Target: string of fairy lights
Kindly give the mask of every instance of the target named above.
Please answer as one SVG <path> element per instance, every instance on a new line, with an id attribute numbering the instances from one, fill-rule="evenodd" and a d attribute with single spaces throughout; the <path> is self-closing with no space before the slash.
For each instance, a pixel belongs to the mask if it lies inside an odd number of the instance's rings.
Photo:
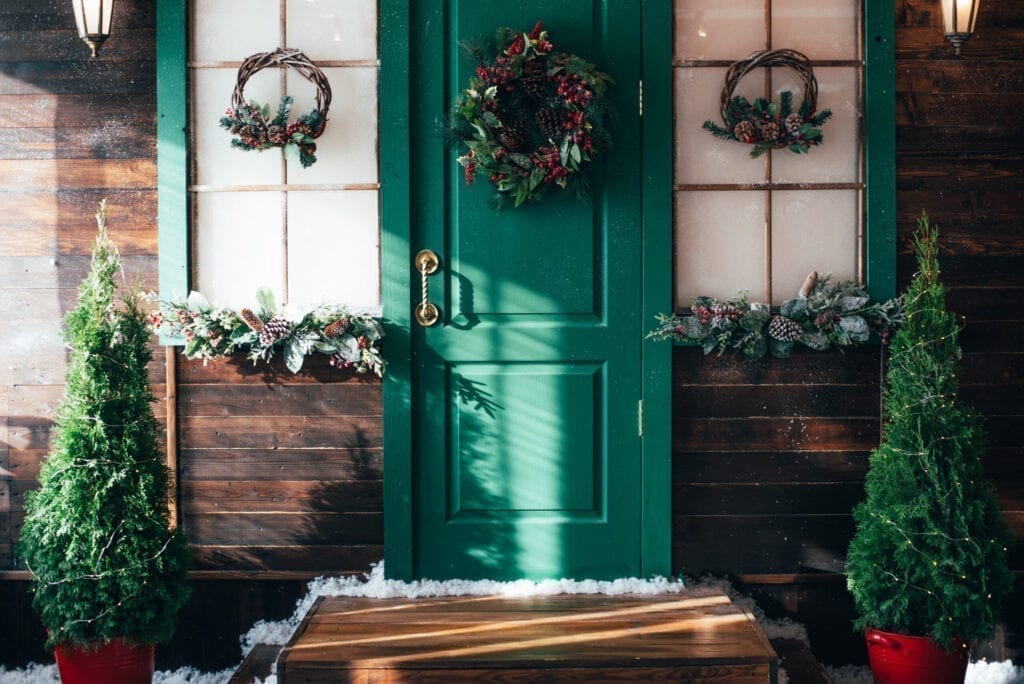
<path id="1" fill-rule="evenodd" d="M 918 341 L 908 346 L 894 345 L 889 367 L 912 378 L 921 394 L 917 400 L 896 407 L 885 406 L 889 420 L 931 415 L 936 410 L 953 408 L 958 402 L 956 391 L 943 393 L 938 388 L 944 385 L 955 385 L 957 376 L 945 363 L 934 363 L 924 372 L 914 353 L 927 348 L 941 346 L 951 338 L 956 339 L 967 320 L 963 317 L 954 331 Z M 957 583 L 968 583 L 968 574 L 950 570 L 947 559 L 932 556 L 926 546 L 915 541 L 940 538 L 948 542 L 970 545 L 972 556 L 981 557 L 994 547 L 1000 547 L 1004 555 L 1009 549 L 995 538 L 984 541 L 973 538 L 965 528 L 959 535 L 940 529 L 909 531 L 889 516 L 869 511 L 870 516 L 893 528 L 902 538 L 906 547 L 921 556 L 937 574 Z M 955 479 L 950 483 L 940 476 L 946 473 L 932 474 L 929 465 L 935 457 L 948 454 L 950 441 L 954 450 L 962 451 L 964 446 L 961 435 L 934 435 L 921 449 L 906 449 L 887 441 L 884 448 L 877 451 L 876 455 L 886 461 L 891 454 L 917 464 L 939 491 L 940 503 L 962 490 L 962 482 Z M 955 621 L 950 607 L 939 593 L 909 579 L 909 569 L 901 576 L 876 560 L 873 567 L 894 582 L 919 591 L 935 600 L 947 622 Z M 914 308 L 906 317 L 908 327 L 916 317 L 932 315 L 940 318 L 953 315 L 942 306 Z M 906 308 L 911 308 L 927 296 L 934 297 L 935 293 L 928 290 L 937 283 L 937 268 L 933 278 L 927 278 L 928 287 L 921 288 Z M 986 592 L 987 599 L 992 601 L 992 593 Z M 969 484 L 973 486 L 976 480 L 970 479 Z M 954 356 L 961 357 L 958 348 Z M 960 521 L 964 527 L 967 521 Z"/>

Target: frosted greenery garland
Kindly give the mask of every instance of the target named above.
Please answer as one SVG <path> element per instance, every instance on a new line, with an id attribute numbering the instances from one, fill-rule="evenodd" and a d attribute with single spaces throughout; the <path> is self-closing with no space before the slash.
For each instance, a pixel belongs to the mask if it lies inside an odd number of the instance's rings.
<path id="1" fill-rule="evenodd" d="M 373 317 L 351 313 L 345 305 L 323 305 L 309 311 L 294 311 L 287 307 L 278 309 L 272 291 L 261 287 L 257 293 L 258 307 L 254 310 L 246 308 L 239 310 L 213 306 L 201 293 L 192 291 L 186 300 L 161 300 L 150 294 L 150 299 L 158 303 L 159 309 L 150 315 L 152 331 L 185 340 L 184 353 L 187 358 L 206 361 L 227 357 L 240 350 L 246 350 L 247 357 L 255 363 L 260 361 L 269 362 L 280 348 L 287 368 L 294 373 L 300 372 L 307 354 L 318 353 L 328 354 L 330 366 L 383 376 L 385 365 L 380 344 L 384 334 L 381 324 Z"/>
<path id="2" fill-rule="evenodd" d="M 119 255 L 106 230 L 106 205 L 102 202 L 97 217 L 99 230 L 89 272 L 79 290 L 79 303 L 65 318 L 63 335 L 70 350 L 64 396 L 59 409 L 51 450 L 41 465 L 40 489 L 26 496 L 26 519 L 15 551 L 32 575 L 33 604 L 48 631 L 48 644 L 94 644 L 121 637 L 133 643 L 151 644 L 167 640 L 174 630 L 175 616 L 190 594 L 187 575 L 189 553 L 182 532 L 168 528 L 169 477 L 160 448 L 161 429 L 154 416 L 147 367 L 152 358 L 146 311 L 139 295 L 131 291 L 118 299 L 116 277 L 120 271 Z"/>
<path id="3" fill-rule="evenodd" d="M 656 315 L 659 325 L 646 336 L 658 340 L 672 340 L 700 345 L 706 355 L 716 351 L 720 355 L 728 350 L 741 351 L 747 360 L 760 359 L 769 352 L 777 358 L 787 358 L 797 344 L 821 351 L 831 348 L 840 349 L 866 343 L 875 335 L 886 343 L 891 331 L 902 322 L 901 302 L 897 299 L 872 303 L 864 287 L 848 281 L 832 284 L 830 274 L 820 276 L 811 271 L 796 298 L 784 301 L 777 315 L 773 315 L 768 304 L 747 301 L 747 291 L 741 291 L 735 299 L 721 301 L 705 296 L 697 297 L 692 304 L 692 315 L 660 314 Z"/>

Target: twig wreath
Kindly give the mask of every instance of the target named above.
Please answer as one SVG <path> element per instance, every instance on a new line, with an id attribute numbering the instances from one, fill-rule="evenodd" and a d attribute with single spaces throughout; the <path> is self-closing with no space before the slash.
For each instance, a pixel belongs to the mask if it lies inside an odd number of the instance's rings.
<path id="1" fill-rule="evenodd" d="M 731 65 L 727 72 L 721 98 L 721 116 L 725 126 L 721 126 L 711 121 L 705 121 L 703 127 L 717 137 L 753 145 L 750 155 L 757 158 L 769 150 L 786 148 L 795 153 L 807 153 L 810 147 L 820 145 L 823 139 L 820 126 L 833 115 L 829 109 L 817 111 L 818 85 L 809 59 L 802 53 L 788 48 L 755 52 Z M 782 91 L 778 104 L 759 97 L 752 104 L 745 97 L 732 95 L 740 80 L 757 67 L 788 67 L 797 73 L 803 85 L 803 99 L 798 109 L 793 109 L 793 92 Z"/>
<path id="2" fill-rule="evenodd" d="M 449 131 L 469 149 L 458 161 L 463 167 L 467 186 L 472 184 L 477 174 L 483 174 L 496 188 L 496 206 L 538 201 L 553 186 L 585 196 L 588 190 L 587 178 L 580 172 L 583 165 L 608 148 L 610 141 L 608 129 L 613 110 L 606 96 L 607 87 L 615 81 L 579 55 L 556 52 L 541 21 L 528 33 L 517 32 L 508 27 L 498 28 L 494 44 L 463 44 L 463 49 L 478 61 L 473 78 L 453 106 Z"/>
<path id="3" fill-rule="evenodd" d="M 234 135 L 231 145 L 240 149 L 261 151 L 273 147 L 283 147 L 287 155 L 296 155 L 304 169 L 315 163 L 316 139 L 323 133 L 332 96 L 330 85 L 324 73 L 298 49 L 278 48 L 272 52 L 256 53 L 245 59 L 239 68 L 230 106 L 220 121 L 220 125 Z M 245 102 L 244 86 L 255 73 L 272 66 L 284 66 L 293 69 L 316 87 L 316 106 L 292 122 L 288 122 L 293 100 L 290 95 L 282 96 L 272 119 L 270 104 L 260 105 L 256 100 Z"/>

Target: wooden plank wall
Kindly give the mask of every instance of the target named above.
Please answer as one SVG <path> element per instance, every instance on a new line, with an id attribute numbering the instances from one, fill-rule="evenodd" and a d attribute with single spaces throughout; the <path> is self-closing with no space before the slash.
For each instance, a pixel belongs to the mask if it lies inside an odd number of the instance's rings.
<path id="1" fill-rule="evenodd" d="M 182 523 L 196 549 L 197 570 L 245 575 L 304 576 L 365 571 L 371 563 L 383 559 L 382 498 L 382 421 L 380 384 L 329 368 L 325 358 L 316 357 L 300 375 L 293 375 L 278 362 L 268 369 L 257 369 L 241 358 L 203 366 L 201 362 L 180 361 L 178 378 L 180 493 Z"/>
<path id="2" fill-rule="evenodd" d="M 840 356 L 807 354 L 750 365 L 734 359 L 702 358 L 698 350 L 679 348 L 674 361 L 674 570 L 695 574 L 722 573 L 744 580 L 775 612 L 796 617 L 809 626 L 816 654 L 831 662 L 844 662 L 860 646 L 847 636 L 850 607 L 840 576 L 825 574 L 841 571 L 844 551 L 853 529 L 849 511 L 861 498 L 867 453 L 878 440 L 880 349 L 866 349 Z M 910 236 L 916 219 L 925 208 L 941 228 L 942 261 L 950 308 L 966 317 L 962 396 L 985 414 L 989 449 L 984 469 L 995 480 L 1003 512 L 1019 538 L 1024 534 L 1024 471 L 1020 423 L 1024 408 L 1024 236 L 1020 213 L 1024 202 L 1024 135 L 1019 131 L 1024 95 L 1024 2 L 983 3 L 976 32 L 958 61 L 942 36 L 939 3 L 934 0 L 896 0 L 897 91 L 898 279 L 902 288 L 915 269 Z M 1024 586 L 1019 583 L 1010 611 L 1010 646 L 1021 647 Z M 1024 544 L 1019 540 L 1010 553 L 1013 568 L 1024 572 Z"/>

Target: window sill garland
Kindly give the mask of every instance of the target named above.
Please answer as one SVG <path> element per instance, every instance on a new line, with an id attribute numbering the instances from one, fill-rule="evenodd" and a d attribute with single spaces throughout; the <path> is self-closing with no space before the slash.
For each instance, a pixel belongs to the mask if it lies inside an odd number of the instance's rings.
<path id="1" fill-rule="evenodd" d="M 902 323 L 902 301 L 898 298 L 872 304 L 866 290 L 861 286 L 849 281 L 832 284 L 830 275 L 819 277 L 817 272 L 811 272 L 796 298 L 783 302 L 777 315 L 773 315 L 767 304 L 747 301 L 747 291 L 741 291 L 735 299 L 721 301 L 705 296 L 698 297 L 693 301 L 692 315 L 657 314 L 658 326 L 646 336 L 658 340 L 671 340 L 701 346 L 705 355 L 716 352 L 720 355 L 728 350 L 739 351 L 750 361 L 759 359 L 769 352 L 778 359 L 788 357 L 797 343 L 815 350 L 840 349 L 867 343 L 874 337 L 886 344 L 893 330 Z"/>
<path id="2" fill-rule="evenodd" d="M 269 362 L 277 349 L 281 348 L 286 366 L 293 373 L 299 372 L 307 355 L 317 352 L 329 355 L 329 364 L 340 369 L 351 369 L 360 374 L 369 373 L 382 377 L 385 365 L 381 352 L 381 341 L 384 335 L 380 322 L 373 317 L 351 313 L 344 305 L 324 305 L 309 311 L 298 311 L 286 306 L 278 310 L 272 292 L 261 287 L 257 294 L 259 305 L 256 310 L 244 308 L 238 311 L 214 306 L 199 292 L 192 291 L 186 300 L 161 300 L 151 295 L 150 300 L 156 302 L 160 308 L 150 314 L 150 327 L 156 333 L 184 339 L 184 355 L 190 359 L 212 360 L 226 357 L 245 349 L 249 360 Z"/>

